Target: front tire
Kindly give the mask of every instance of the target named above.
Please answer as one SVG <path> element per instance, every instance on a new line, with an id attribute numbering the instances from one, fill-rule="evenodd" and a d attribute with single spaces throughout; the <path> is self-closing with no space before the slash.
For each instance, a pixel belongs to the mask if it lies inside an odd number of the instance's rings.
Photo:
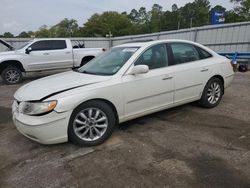
<path id="1" fill-rule="evenodd" d="M 78 145 L 93 146 L 101 144 L 110 137 L 114 129 L 116 122 L 115 116 L 113 111 L 109 105 L 102 101 L 91 101 L 82 104 L 75 109 L 72 114 L 70 120 L 68 130 L 68 136 L 70 141 Z"/>
<path id="2" fill-rule="evenodd" d="M 224 90 L 223 84 L 221 80 L 219 78 L 215 78 L 215 77 L 209 80 L 205 87 L 201 98 L 199 102 L 199 104 L 203 107 L 208 108 L 212 108 L 217 106 L 220 102 L 221 101 Z"/>
<path id="3" fill-rule="evenodd" d="M 5 68 L 2 72 L 1 76 L 3 80 L 4 83 L 8 85 L 11 85 L 20 83 L 22 80 L 22 74 L 21 70 L 14 66 L 9 66 Z"/>

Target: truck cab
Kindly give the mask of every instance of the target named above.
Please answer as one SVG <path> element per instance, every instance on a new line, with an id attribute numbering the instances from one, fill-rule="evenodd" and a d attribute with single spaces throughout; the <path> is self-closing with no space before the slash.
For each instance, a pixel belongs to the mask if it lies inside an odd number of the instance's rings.
<path id="1" fill-rule="evenodd" d="M 22 79 L 22 73 L 25 72 L 39 71 L 56 69 L 69 68 L 74 68 L 82 66 L 95 57 L 101 54 L 105 50 L 101 48 L 73 48 L 72 44 L 70 39 L 52 38 L 54 39 L 35 39 L 28 42 L 19 48 L 12 51 L 4 52 L 0 53 L 0 71 L 3 81 L 7 84 L 14 84 L 19 83 Z"/>

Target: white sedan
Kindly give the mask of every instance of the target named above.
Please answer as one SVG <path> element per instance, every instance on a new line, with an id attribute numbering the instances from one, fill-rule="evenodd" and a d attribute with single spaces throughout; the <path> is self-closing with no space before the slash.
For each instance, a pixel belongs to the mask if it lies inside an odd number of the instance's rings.
<path id="1" fill-rule="evenodd" d="M 43 78 L 24 85 L 14 95 L 15 100 L 12 107 L 13 116 L 13 120 L 18 130 L 27 137 L 42 144 L 52 144 L 64 142 L 70 140 L 76 144 L 89 146 L 101 144 L 109 137 L 110 137 L 115 126 L 122 122 L 169 108 L 198 100 L 201 106 L 209 108 L 217 106 L 220 102 L 224 93 L 225 88 L 232 82 L 234 73 L 230 62 L 227 58 L 223 57 L 206 47 L 193 42 L 181 40 L 157 40 L 159 41 L 129 43 L 117 46 L 75 71 L 71 71 Z"/>

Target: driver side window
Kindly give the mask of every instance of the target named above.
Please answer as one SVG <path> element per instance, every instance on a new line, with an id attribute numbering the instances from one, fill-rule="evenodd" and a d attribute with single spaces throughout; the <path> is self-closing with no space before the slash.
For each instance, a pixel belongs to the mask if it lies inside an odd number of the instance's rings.
<path id="1" fill-rule="evenodd" d="M 50 49 L 50 45 L 48 41 L 38 41 L 34 43 L 30 46 L 32 49 L 32 51 L 40 51 L 49 50 Z"/>
<path id="2" fill-rule="evenodd" d="M 168 57 L 167 53 L 166 46 L 165 44 L 159 44 L 150 48 L 144 52 L 134 64 L 135 65 L 146 65 L 150 68 L 148 69 L 153 69 L 160 68 L 168 66 Z"/>

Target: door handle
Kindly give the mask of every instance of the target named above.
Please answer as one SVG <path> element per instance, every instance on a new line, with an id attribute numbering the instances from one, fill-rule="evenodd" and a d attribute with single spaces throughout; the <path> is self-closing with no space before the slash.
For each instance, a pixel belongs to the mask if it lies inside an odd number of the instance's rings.
<path id="1" fill-rule="evenodd" d="M 202 67 L 201 72 L 205 72 L 209 70 L 208 68 L 203 68 Z"/>
<path id="2" fill-rule="evenodd" d="M 71 52 L 64 52 L 67 54 L 71 54 Z"/>
<path id="3" fill-rule="evenodd" d="M 173 78 L 173 76 L 167 76 L 162 79 L 163 80 L 169 80 Z"/>
<path id="4" fill-rule="evenodd" d="M 49 53 L 43 53 L 43 55 L 49 55 Z"/>

